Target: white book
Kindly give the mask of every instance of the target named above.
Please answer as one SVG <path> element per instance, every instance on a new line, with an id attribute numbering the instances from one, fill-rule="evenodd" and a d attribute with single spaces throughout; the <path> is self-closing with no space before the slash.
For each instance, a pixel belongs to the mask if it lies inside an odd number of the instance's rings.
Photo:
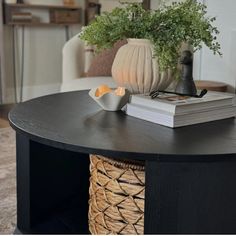
<path id="1" fill-rule="evenodd" d="M 189 97 L 185 97 L 177 95 L 164 93 L 159 95 L 157 98 L 153 99 L 150 96 L 141 94 L 132 95 L 130 99 L 130 103 L 143 106 L 157 109 L 170 112 L 174 114 L 186 114 L 199 111 L 203 111 L 211 109 L 215 109 L 219 107 L 231 106 L 236 104 L 236 99 L 235 94 L 228 93 L 216 92 L 209 91 L 205 96 L 201 98 Z"/>
<path id="2" fill-rule="evenodd" d="M 146 107 L 141 105 L 131 104 L 127 104 L 126 108 L 125 109 L 126 114 L 134 117 L 155 123 L 166 126 L 174 128 L 175 127 L 179 127 L 184 126 L 201 123 L 229 118 L 234 117 L 236 116 L 236 106 L 226 106 L 219 108 L 211 110 L 193 113 L 178 115 L 174 115 L 173 113 L 157 109 Z"/>

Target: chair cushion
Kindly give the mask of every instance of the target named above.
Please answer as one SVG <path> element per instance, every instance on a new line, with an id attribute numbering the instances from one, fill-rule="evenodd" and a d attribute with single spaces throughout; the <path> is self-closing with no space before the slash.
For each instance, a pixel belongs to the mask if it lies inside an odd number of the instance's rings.
<path id="1" fill-rule="evenodd" d="M 87 73 L 88 78 L 89 77 L 98 76 L 111 76 L 111 70 L 113 62 L 117 52 L 121 46 L 127 44 L 127 40 L 123 40 L 116 43 L 115 43 L 113 47 L 109 49 L 107 49 L 97 54 L 93 59 L 91 63 L 91 65 Z"/>

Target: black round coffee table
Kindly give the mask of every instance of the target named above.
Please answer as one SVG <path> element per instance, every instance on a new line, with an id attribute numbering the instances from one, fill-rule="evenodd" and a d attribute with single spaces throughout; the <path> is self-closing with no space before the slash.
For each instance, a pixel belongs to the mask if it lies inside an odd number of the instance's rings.
<path id="1" fill-rule="evenodd" d="M 43 97 L 19 104 L 8 114 L 11 125 L 16 131 L 17 153 L 17 224 L 18 230 L 24 233 L 68 233 L 84 234 L 88 233 L 88 214 L 89 154 L 97 154 L 115 158 L 136 159 L 145 161 L 146 186 L 145 191 L 145 233 L 236 233 L 236 137 L 236 127 L 234 118 L 173 129 L 144 121 L 128 116 L 121 112 L 105 112 L 88 95 L 88 91 L 75 92 L 63 93 Z"/>

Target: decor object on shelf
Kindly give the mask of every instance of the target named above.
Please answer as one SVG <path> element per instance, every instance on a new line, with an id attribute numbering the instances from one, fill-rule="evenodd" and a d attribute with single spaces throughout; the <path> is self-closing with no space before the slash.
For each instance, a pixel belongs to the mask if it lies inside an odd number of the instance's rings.
<path id="1" fill-rule="evenodd" d="M 73 10 L 63 9 L 65 10 L 59 9 L 50 9 L 50 23 L 61 24 L 65 23 L 69 23 L 73 24 L 81 22 L 81 12 L 78 10 Z"/>
<path id="2" fill-rule="evenodd" d="M 128 90 L 123 87 L 119 87 L 116 89 L 111 89 L 106 85 L 102 85 L 97 88 L 91 89 L 89 93 L 89 94 L 98 104 L 100 106 L 105 110 L 108 111 L 117 111 L 119 110 L 126 105 L 129 99 L 130 94 Z"/>
<path id="3" fill-rule="evenodd" d="M 66 25 L 77 24 L 81 22 L 81 8 L 75 5 L 73 6 L 53 5 L 31 4 L 26 3 L 22 4 L 10 4 L 6 3 L 4 6 L 4 23 L 8 25 L 16 25 L 39 26 L 52 26 L 50 25 L 57 26 L 55 25 L 61 26 L 62 24 Z M 41 11 L 42 9 L 45 13 L 49 15 L 50 21 L 46 22 L 40 21 L 41 15 Z M 38 13 L 35 10 L 37 9 L 41 10 Z M 21 21 L 24 20 L 24 22 Z"/>
<path id="4" fill-rule="evenodd" d="M 145 39 L 150 40 L 153 45 L 153 55 L 156 59 L 151 71 L 152 77 L 157 79 L 157 81 L 152 81 L 156 86 L 140 90 L 131 90 L 132 93 L 142 93 L 150 89 L 157 90 L 160 84 L 159 79 L 171 81 L 170 76 L 172 79 L 178 76 L 178 72 L 177 68 L 179 57 L 179 53 L 183 44 L 191 45 L 195 51 L 201 48 L 203 43 L 209 47 L 214 53 L 221 55 L 220 50 L 220 46 L 217 41 L 216 35 L 220 32 L 212 24 L 216 18 L 210 18 L 206 16 L 206 6 L 194 0 L 188 0 L 178 3 L 174 3 L 169 6 L 164 6 L 155 11 L 148 11 L 142 8 L 142 5 L 137 3 L 129 4 L 123 8 L 115 8 L 111 13 L 104 13 L 96 18 L 89 26 L 83 28 L 80 34 L 80 38 L 89 44 L 96 46 L 98 51 L 111 47 L 119 40 L 131 38 L 140 39 Z M 140 74 L 135 71 L 132 74 L 132 83 L 136 83 L 139 79 L 145 81 L 142 88 L 146 86 L 146 80 L 144 79 L 151 70 L 146 70 L 148 62 L 143 61 L 138 67 L 143 67 L 143 77 L 139 78 Z M 116 67 L 118 62 L 113 64 L 114 78 L 119 84 L 121 80 L 123 85 L 123 79 L 117 78 Z M 127 75 L 125 62 L 124 64 L 122 60 L 118 66 L 121 71 Z M 160 74 L 164 72 L 172 75 L 164 77 Z M 126 83 L 129 83 L 130 77 L 127 77 Z M 135 56 L 139 57 L 135 50 L 134 52 Z M 129 64 L 135 64 L 137 59 Z M 129 87 L 134 88 L 133 84 Z M 151 84 L 148 82 L 147 87 Z M 121 66 L 124 65 L 124 70 Z M 168 81 L 165 85 L 168 86 Z"/>
<path id="5" fill-rule="evenodd" d="M 75 1 L 73 0 L 63 0 L 63 4 L 67 6 L 74 6 L 75 5 Z"/>
<path id="6" fill-rule="evenodd" d="M 178 93 L 187 94 L 193 96 L 197 94 L 197 90 L 195 84 L 193 80 L 193 74 L 192 76 L 193 70 L 193 58 L 192 53 L 188 50 L 187 50 L 183 52 L 181 58 L 180 57 L 180 62 L 183 66 L 182 67 L 182 74 L 180 79 L 176 87 L 175 91 Z"/>
<path id="7" fill-rule="evenodd" d="M 91 175 L 89 192 L 90 196 L 89 205 L 89 229 L 91 234 L 104 234 L 123 234 L 128 235 L 133 234 L 135 235 L 140 234 L 144 234 L 144 206 L 145 184 L 145 179 L 144 162 L 138 161 L 125 161 L 115 160 L 102 156 L 94 155 L 90 155 L 90 171 Z"/>
<path id="8" fill-rule="evenodd" d="M 31 12 L 14 12 L 11 16 L 12 23 L 13 22 L 30 22 L 28 23 L 32 22 L 33 18 L 33 16 Z"/>

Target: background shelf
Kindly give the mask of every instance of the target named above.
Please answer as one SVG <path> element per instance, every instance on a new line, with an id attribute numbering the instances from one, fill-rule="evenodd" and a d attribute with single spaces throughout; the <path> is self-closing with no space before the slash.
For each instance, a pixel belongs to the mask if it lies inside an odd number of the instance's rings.
<path id="1" fill-rule="evenodd" d="M 32 26 L 53 26 L 62 25 L 66 26 L 67 25 L 78 24 L 82 22 L 82 9 L 80 6 L 54 5 L 47 5 L 25 4 L 6 4 L 5 2 L 4 7 L 4 22 L 5 24 L 15 26 L 13 25 Z M 40 18 L 38 15 L 36 20 L 36 16 L 33 10 L 38 9 L 39 9 L 47 11 L 49 16 L 49 21 L 47 22 L 41 22 L 39 18 Z M 29 13 L 29 17 L 28 15 L 24 20 L 24 16 L 22 16 L 20 20 L 13 19 L 14 15 L 19 15 L 23 13 Z M 31 19 L 29 19 L 30 17 L 31 15 Z"/>

